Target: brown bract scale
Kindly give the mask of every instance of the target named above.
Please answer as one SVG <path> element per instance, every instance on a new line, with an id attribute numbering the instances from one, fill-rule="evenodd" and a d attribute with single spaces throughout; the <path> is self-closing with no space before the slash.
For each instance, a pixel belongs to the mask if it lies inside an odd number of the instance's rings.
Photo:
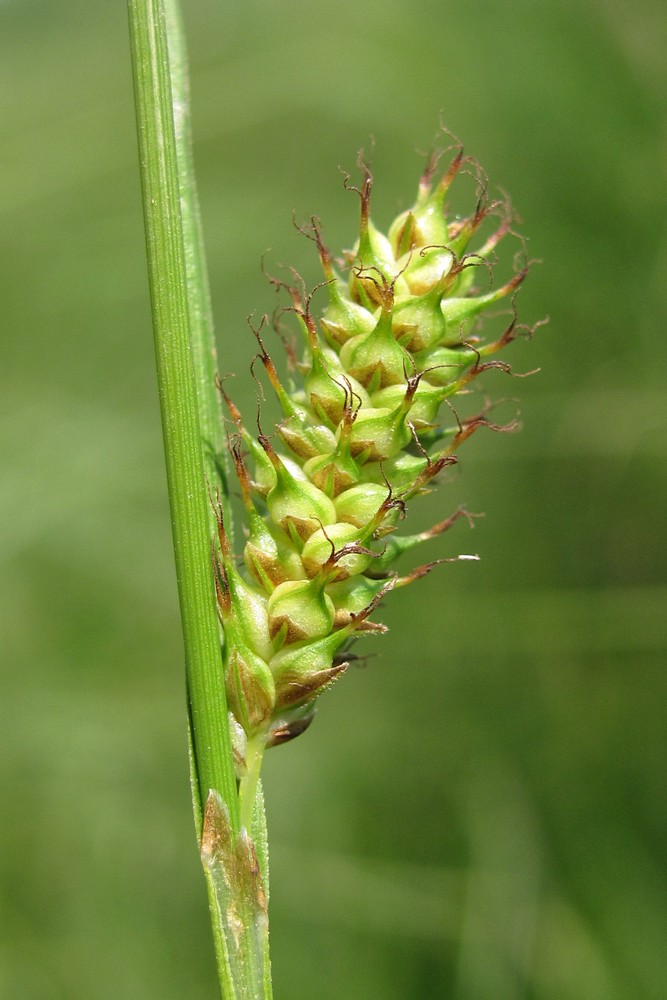
<path id="1" fill-rule="evenodd" d="M 399 576 L 394 563 L 406 552 L 441 535 L 466 512 L 460 509 L 425 532 L 402 534 L 401 527 L 414 498 L 433 489 L 442 472 L 457 461 L 457 448 L 480 427 L 507 432 L 516 425 L 490 422 L 486 407 L 474 416 L 459 417 L 455 397 L 475 389 L 478 378 L 491 372 L 512 374 L 508 363 L 490 358 L 528 330 L 517 323 L 515 296 L 528 271 L 526 265 L 494 282 L 492 273 L 501 242 L 512 233 L 506 204 L 487 200 L 486 182 L 481 180 L 470 216 L 450 218 L 447 201 L 450 188 L 460 174 L 470 172 L 472 161 L 458 148 L 431 155 L 421 178 L 415 203 L 399 215 L 384 235 L 371 220 L 372 175 L 362 159 L 360 185 L 344 184 L 360 198 L 359 237 L 338 270 L 315 218 L 299 230 L 316 244 L 328 299 L 318 319 L 297 275 L 291 285 L 270 279 L 288 298 L 286 309 L 300 330 L 305 353 L 297 363 L 292 355 L 290 369 L 304 380 L 295 392 L 285 386 L 260 331 L 255 329 L 261 365 L 284 416 L 273 435 L 251 434 L 234 404 L 225 396 L 237 432 L 230 443 L 247 521 L 243 571 L 236 567 L 220 512 L 215 576 L 223 631 L 226 685 L 236 730 L 270 747 L 292 739 L 311 725 L 316 698 L 348 669 L 350 644 L 358 634 L 386 631 L 372 616 L 386 593 L 420 578 L 445 559 L 436 559 Z M 480 317 L 493 306 L 496 315 L 505 303 L 511 317 L 509 325 L 480 324 Z"/>

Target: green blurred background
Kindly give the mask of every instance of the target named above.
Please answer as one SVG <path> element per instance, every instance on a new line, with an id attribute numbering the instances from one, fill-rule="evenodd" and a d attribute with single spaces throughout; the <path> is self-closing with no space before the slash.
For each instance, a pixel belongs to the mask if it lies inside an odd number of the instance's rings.
<path id="1" fill-rule="evenodd" d="M 265 778 L 272 849 L 272 937 L 276 1000 L 426 1000 L 663 1000 L 667 990 L 665 835 L 666 469 L 665 343 L 667 18 L 663 0 L 510 0 L 469 4 L 422 0 L 331 4 L 191 1 L 185 4 L 192 63 L 196 153 L 224 371 L 238 371 L 233 394 L 247 408 L 255 405 L 247 364 L 255 348 L 244 317 L 274 308 L 274 296 L 260 273 L 260 257 L 293 263 L 311 284 L 317 277 L 313 247 L 294 233 L 291 218 L 320 214 L 333 249 L 352 244 L 357 201 L 342 191 L 340 172 L 374 136 L 375 220 L 383 226 L 412 200 L 421 160 L 441 117 L 513 198 L 534 257 L 540 258 L 520 296 L 521 319 L 552 318 L 531 344 L 517 343 L 509 356 L 518 371 L 541 366 L 541 375 L 512 383 L 490 374 L 487 390 L 519 397 L 524 429 L 517 436 L 479 435 L 463 448 L 458 472 L 414 514 L 414 527 L 442 518 L 460 502 L 487 513 L 471 535 L 463 523 L 437 543 L 435 555 L 477 551 L 483 561 L 444 567 L 386 604 L 391 637 L 366 647 L 376 655 L 322 700 L 317 722 L 305 737 L 268 755 Z M 4 0 L 0 5 L 2 132 L 2 541 L 3 702 L 0 995 L 8 1000 L 203 1000 L 217 995 L 204 893 L 195 850 L 186 765 L 181 648 L 150 333 L 125 7 L 100 0 Z"/>

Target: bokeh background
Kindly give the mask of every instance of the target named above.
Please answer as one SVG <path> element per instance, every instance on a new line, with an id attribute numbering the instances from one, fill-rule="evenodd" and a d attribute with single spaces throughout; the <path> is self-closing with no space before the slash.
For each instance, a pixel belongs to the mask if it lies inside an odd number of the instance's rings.
<path id="1" fill-rule="evenodd" d="M 552 318 L 530 344 L 515 344 L 510 357 L 518 372 L 539 366 L 542 374 L 517 382 L 490 375 L 488 391 L 518 397 L 524 428 L 518 436 L 479 434 L 462 449 L 459 469 L 414 515 L 414 527 L 442 518 L 461 501 L 487 517 L 438 541 L 434 555 L 478 552 L 482 562 L 448 565 L 386 603 L 391 637 L 366 647 L 376 655 L 323 699 L 315 725 L 303 739 L 270 754 L 264 768 L 272 851 L 272 939 L 276 1000 L 422 1000 L 663 1000 L 667 986 L 665 834 L 666 470 L 666 16 L 663 0 L 510 0 L 469 4 L 427 0 L 307 3 L 193 0 L 185 4 L 192 64 L 197 161 L 224 371 L 237 371 L 234 396 L 254 408 L 248 361 L 255 348 L 244 317 L 275 307 L 259 263 L 292 262 L 311 284 L 318 278 L 312 246 L 294 232 L 292 218 L 318 213 L 334 249 L 352 244 L 357 200 L 343 191 L 338 166 L 353 169 L 357 149 L 374 141 L 375 220 L 383 226 L 412 200 L 421 161 L 441 118 L 513 198 L 536 265 L 519 298 L 522 319 Z M 186 766 L 182 658 L 152 353 L 125 9 L 101 0 L 4 0 L 0 4 L 2 393 L 2 779 L 0 995 L 8 1000 L 203 1000 L 217 995 L 204 892 L 194 844 Z"/>

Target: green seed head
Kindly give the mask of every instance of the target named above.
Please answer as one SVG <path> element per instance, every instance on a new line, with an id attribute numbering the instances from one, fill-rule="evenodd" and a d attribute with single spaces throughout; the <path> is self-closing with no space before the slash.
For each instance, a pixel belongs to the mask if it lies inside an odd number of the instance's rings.
<path id="1" fill-rule="evenodd" d="M 387 592 L 423 577 L 440 559 L 397 574 L 395 561 L 444 532 L 465 512 L 459 510 L 427 531 L 401 535 L 401 524 L 414 499 L 434 488 L 440 473 L 457 460 L 456 450 L 480 427 L 509 431 L 514 426 L 491 424 L 484 407 L 474 416 L 458 416 L 457 396 L 470 393 L 477 379 L 490 370 L 509 372 L 507 363 L 486 359 L 508 346 L 517 334 L 516 315 L 504 332 L 485 338 L 477 320 L 487 310 L 513 302 L 526 269 L 501 282 L 485 286 L 501 241 L 510 231 L 508 217 L 486 238 L 480 235 L 492 210 L 483 189 L 469 217 L 451 219 L 447 210 L 447 195 L 465 160 L 460 149 L 441 173 L 437 154 L 429 159 L 413 207 L 397 216 L 385 236 L 370 220 L 372 180 L 367 164 L 361 162 L 359 237 L 345 257 L 349 273 L 335 268 L 316 219 L 302 231 L 317 244 L 328 300 L 319 321 L 311 311 L 311 296 L 274 280 L 287 291 L 303 340 L 303 358 L 290 366 L 304 377 L 302 387 L 283 383 L 257 329 L 258 357 L 284 414 L 276 432 L 289 455 L 277 452 L 268 435 L 250 435 L 234 405 L 227 400 L 238 434 L 231 445 L 248 524 L 243 555 L 247 576 L 238 570 L 221 523 L 216 561 L 218 603 L 225 636 L 225 675 L 230 707 L 238 732 L 275 746 L 295 737 L 311 723 L 315 699 L 347 669 L 349 645 L 358 634 L 385 631 L 372 617 Z"/>

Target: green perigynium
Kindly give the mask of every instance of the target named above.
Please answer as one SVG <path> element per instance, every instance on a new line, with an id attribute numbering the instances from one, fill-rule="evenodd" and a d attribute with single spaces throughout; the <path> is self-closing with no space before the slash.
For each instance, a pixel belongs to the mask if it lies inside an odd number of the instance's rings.
<path id="1" fill-rule="evenodd" d="M 384 236 L 370 219 L 371 173 L 362 161 L 360 232 L 355 248 L 337 263 L 325 246 L 316 220 L 304 231 L 317 245 L 328 301 L 317 322 L 310 301 L 299 289 L 273 281 L 287 291 L 304 340 L 300 388 L 285 388 L 258 329 L 259 358 L 284 414 L 275 435 L 250 435 L 232 401 L 227 400 L 236 429 L 230 443 L 248 524 L 241 571 L 237 566 L 220 513 L 216 572 L 219 610 L 224 629 L 224 667 L 239 778 L 245 777 L 245 746 L 255 753 L 301 734 L 312 718 L 314 700 L 345 672 L 350 641 L 360 633 L 386 631 L 371 616 L 386 593 L 419 578 L 435 564 L 427 563 L 403 577 L 393 567 L 400 554 L 445 531 L 463 509 L 421 534 L 400 534 L 407 502 L 432 487 L 439 472 L 456 462 L 456 450 L 477 428 L 508 429 L 489 422 L 485 410 L 462 420 L 452 404 L 487 369 L 510 370 L 506 362 L 485 360 L 511 342 L 519 332 L 515 309 L 503 333 L 485 340 L 479 329 L 479 314 L 505 299 L 511 302 L 528 269 L 524 265 L 498 287 L 491 282 L 496 248 L 510 228 L 505 207 L 488 201 L 482 186 L 472 215 L 449 218 L 446 201 L 449 188 L 467 161 L 459 149 L 441 178 L 436 178 L 439 155 L 432 155 L 422 176 L 415 205 L 396 218 Z M 495 229 L 475 247 L 474 241 L 485 221 L 499 216 Z"/>

